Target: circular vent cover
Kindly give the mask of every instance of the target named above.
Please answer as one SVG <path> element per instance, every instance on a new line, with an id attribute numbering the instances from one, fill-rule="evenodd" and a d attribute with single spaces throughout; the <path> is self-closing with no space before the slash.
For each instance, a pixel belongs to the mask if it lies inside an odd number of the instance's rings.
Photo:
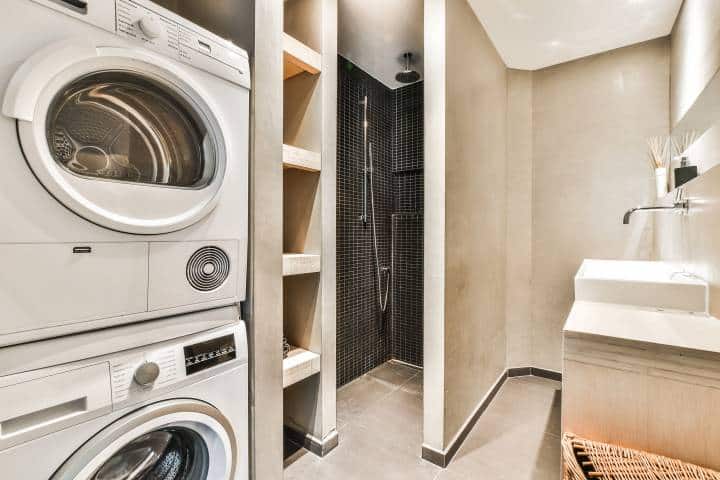
<path id="1" fill-rule="evenodd" d="M 230 262 L 228 255 L 220 248 L 213 246 L 207 246 L 199 249 L 193 253 L 187 263 L 186 270 L 186 277 L 191 286 L 196 290 L 205 292 L 214 290 L 220 287 L 229 276 Z"/>

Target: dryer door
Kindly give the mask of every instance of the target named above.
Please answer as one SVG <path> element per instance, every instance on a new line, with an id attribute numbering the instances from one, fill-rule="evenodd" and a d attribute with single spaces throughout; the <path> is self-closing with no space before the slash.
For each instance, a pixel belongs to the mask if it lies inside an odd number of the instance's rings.
<path id="1" fill-rule="evenodd" d="M 86 43 L 64 42 L 40 51 L 21 67 L 11 81 L 2 108 L 6 115 L 17 119 L 18 135 L 29 166 L 42 184 L 62 204 L 87 220 L 108 228 L 129 233 L 154 234 L 170 232 L 189 226 L 209 213 L 217 203 L 225 172 L 225 145 L 220 124 L 203 86 L 193 82 L 187 67 L 146 50 L 94 46 Z"/>
<path id="2" fill-rule="evenodd" d="M 49 480 L 132 480 L 153 479 L 176 480 L 234 480 L 238 452 L 235 436 L 228 420 L 215 408 L 205 403 L 193 400 L 171 400 L 147 406 L 118 420 L 85 443 Z"/>

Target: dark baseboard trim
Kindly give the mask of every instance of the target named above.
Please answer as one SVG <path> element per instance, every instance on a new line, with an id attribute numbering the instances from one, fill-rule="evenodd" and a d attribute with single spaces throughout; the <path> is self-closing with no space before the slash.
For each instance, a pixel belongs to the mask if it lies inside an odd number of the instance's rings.
<path id="1" fill-rule="evenodd" d="M 441 452 L 423 445 L 422 450 L 422 458 L 444 469 L 448 465 L 479 419 L 489 406 L 507 379 L 509 374 L 506 369 L 498 378 L 484 398 L 476 408 L 472 414 L 444 452 Z"/>
<path id="2" fill-rule="evenodd" d="M 532 376 L 532 367 L 514 367 L 508 369 L 508 377 Z"/>
<path id="3" fill-rule="evenodd" d="M 527 366 L 529 367 L 518 367 L 508 368 L 499 378 L 459 432 L 445 451 L 443 452 L 424 445 L 422 447 L 422 458 L 427 461 L 436 465 L 442 468 L 446 468 L 482 415 L 488 408 L 507 379 L 507 378 L 527 376 L 534 376 L 558 381 L 562 381 L 562 373 L 537 367 Z"/>
<path id="4" fill-rule="evenodd" d="M 531 375 L 552 380 L 558 381 L 562 382 L 562 373 L 555 371 L 541 368 L 537 367 L 531 367 Z"/>
<path id="5" fill-rule="evenodd" d="M 548 379 L 558 381 L 562 381 L 562 374 L 556 371 L 545 369 L 537 367 L 527 366 L 529 367 L 514 367 L 508 369 L 508 377 L 534 376 Z"/>
<path id="6" fill-rule="evenodd" d="M 320 457 L 324 457 L 339 445 L 339 437 L 338 433 L 335 429 L 323 439 L 320 440 L 309 434 L 296 430 L 291 427 L 285 426 L 285 432 L 289 439 L 298 445 L 301 445 L 312 453 Z"/>
<path id="7" fill-rule="evenodd" d="M 430 447 L 423 445 L 422 448 L 422 459 L 429 462 L 442 468 L 446 468 L 448 460 L 445 454 Z"/>

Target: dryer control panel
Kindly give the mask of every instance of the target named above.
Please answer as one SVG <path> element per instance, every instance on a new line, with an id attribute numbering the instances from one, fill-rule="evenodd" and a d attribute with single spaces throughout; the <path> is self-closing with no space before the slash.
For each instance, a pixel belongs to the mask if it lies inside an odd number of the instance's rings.
<path id="1" fill-rule="evenodd" d="M 245 50 L 176 14 L 148 0 L 32 0 L 37 3 L 103 29 L 130 40 L 139 42 L 145 47 L 208 72 L 250 89 L 250 76 L 248 55 Z"/>

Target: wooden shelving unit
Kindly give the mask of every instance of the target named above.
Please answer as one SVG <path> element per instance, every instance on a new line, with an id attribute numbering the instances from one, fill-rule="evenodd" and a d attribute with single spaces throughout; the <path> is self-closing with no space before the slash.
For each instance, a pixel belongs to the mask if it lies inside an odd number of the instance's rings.
<path id="1" fill-rule="evenodd" d="M 309 377 L 320 372 L 320 355 L 298 347 L 291 347 L 288 357 L 283 360 L 283 388 L 288 387 Z"/>
<path id="2" fill-rule="evenodd" d="M 308 172 L 313 172 L 318 173 L 321 169 L 321 154 L 308 150 L 288 145 L 283 145 L 283 164 L 284 168 L 292 168 Z"/>
<path id="3" fill-rule="evenodd" d="M 284 424 L 305 438 L 305 443 L 315 454 L 324 455 L 337 444 L 335 397 L 335 289 L 335 191 L 337 80 L 337 0 L 285 0 L 284 5 L 284 47 L 283 218 L 283 300 L 284 333 L 293 348 L 283 363 Z"/>
<path id="4" fill-rule="evenodd" d="M 283 254 L 283 276 L 290 276 L 321 272 L 321 259 L 319 254 Z"/>
<path id="5" fill-rule="evenodd" d="M 302 73 L 317 74 L 321 72 L 322 59 L 322 55 L 286 33 L 283 38 L 284 60 L 284 79 L 286 80 Z"/>

